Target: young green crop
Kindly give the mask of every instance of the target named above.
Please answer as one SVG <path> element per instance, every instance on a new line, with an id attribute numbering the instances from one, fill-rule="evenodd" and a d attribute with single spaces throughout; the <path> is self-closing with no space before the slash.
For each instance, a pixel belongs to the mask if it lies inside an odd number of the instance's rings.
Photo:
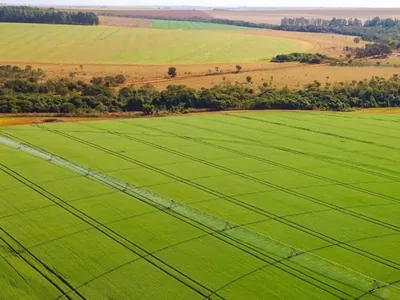
<path id="1" fill-rule="evenodd" d="M 1 203 L 0 226 L 57 272 L 49 275 L 56 279 L 58 273 L 87 298 L 122 298 L 201 299 L 208 296 L 214 299 L 248 299 L 268 297 L 272 299 L 319 299 L 356 298 L 367 292 L 367 299 L 398 299 L 398 289 L 383 285 L 400 280 L 399 235 L 399 158 L 400 118 L 396 115 L 347 113 L 289 112 L 214 114 L 198 116 L 54 124 L 38 126 L 6 127 L 1 130 L 6 136 L 40 148 L 144 190 L 150 190 L 160 196 L 197 209 L 204 214 L 204 222 L 187 213 L 184 218 L 171 208 L 160 211 L 158 207 L 95 180 L 23 152 L 0 146 L 0 175 Z M 16 288 L 0 276 L 0 285 L 13 297 L 30 291 L 22 281 L 16 281 Z M 211 223 L 214 217 L 215 222 L 223 220 L 239 225 L 215 233 Z M 10 260 L 11 265 L 25 275 L 35 271 Z M 267 246 L 265 237 L 275 241 L 278 252 Z M 53 299 L 58 292 L 51 288 L 43 299 Z M 6 268 L 4 276 L 12 275 L 12 268 Z M 60 282 L 61 289 L 68 290 L 66 285 Z M 3 239 L 10 240 L 5 233 Z"/>
<path id="2" fill-rule="evenodd" d="M 148 64 L 183 63 L 234 62 L 250 62 L 266 60 L 280 53 L 309 50 L 310 45 L 297 40 L 237 33 L 226 31 L 217 32 L 204 30 L 195 33 L 183 30 L 158 30 L 135 28 L 99 27 L 56 25 L 26 24 L 8 24 L 2 23 L 0 27 L 0 38 L 1 58 L 2 62 L 21 62 L 25 63 L 44 62 L 58 62 L 82 64 L 88 63 L 105 64 L 109 63 Z"/>

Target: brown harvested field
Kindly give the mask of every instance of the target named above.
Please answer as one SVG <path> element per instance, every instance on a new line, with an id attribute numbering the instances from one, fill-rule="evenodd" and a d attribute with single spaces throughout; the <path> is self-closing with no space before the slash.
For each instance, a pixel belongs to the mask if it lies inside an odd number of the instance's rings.
<path id="1" fill-rule="evenodd" d="M 267 10 L 259 10 L 247 11 L 243 10 L 239 11 L 225 10 L 216 10 L 208 11 L 206 12 L 214 18 L 219 18 L 235 20 L 241 20 L 258 23 L 280 24 L 281 19 L 285 17 L 294 17 L 317 18 L 330 19 L 334 17 L 345 18 L 357 18 L 363 21 L 378 16 L 382 18 L 400 18 L 400 8 L 324 8 L 324 9 L 317 8 L 313 9 L 289 9 Z"/>
<path id="2" fill-rule="evenodd" d="M 152 20 L 148 19 L 131 18 L 123 17 L 104 16 L 100 16 L 99 18 L 100 20 L 100 24 L 106 26 L 126 27 L 141 28 L 151 28 L 152 22 Z"/>

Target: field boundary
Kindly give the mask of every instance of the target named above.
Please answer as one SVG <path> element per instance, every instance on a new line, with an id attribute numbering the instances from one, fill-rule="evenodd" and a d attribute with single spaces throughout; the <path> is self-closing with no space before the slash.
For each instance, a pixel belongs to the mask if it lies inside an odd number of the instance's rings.
<path id="1" fill-rule="evenodd" d="M 376 279 L 316 255 L 291 246 L 283 243 L 258 232 L 241 226 L 214 216 L 187 205 L 175 201 L 122 181 L 118 179 L 90 169 L 38 148 L 27 144 L 18 142 L 13 139 L 0 135 L 0 144 L 22 151 L 51 163 L 70 170 L 80 175 L 89 177 L 103 184 L 105 184 L 136 198 L 139 195 L 141 199 L 151 205 L 164 208 L 201 224 L 219 233 L 230 236 L 246 244 L 250 244 L 279 258 L 279 261 L 286 260 L 329 279 L 352 288 L 363 293 L 355 299 L 358 299 L 368 294 L 373 294 L 378 298 L 388 299 L 388 293 L 393 296 L 400 295 L 400 288 Z M 382 290 L 383 294 L 379 295 Z"/>

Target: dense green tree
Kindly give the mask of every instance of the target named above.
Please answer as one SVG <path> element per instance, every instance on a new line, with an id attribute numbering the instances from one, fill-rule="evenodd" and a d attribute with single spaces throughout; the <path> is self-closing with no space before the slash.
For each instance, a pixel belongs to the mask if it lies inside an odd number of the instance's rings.
<path id="1" fill-rule="evenodd" d="M 278 55 L 270 60 L 273 62 L 283 63 L 284 62 L 297 62 L 311 64 L 329 63 L 336 61 L 336 59 L 327 56 L 322 54 L 316 53 L 317 54 L 307 53 L 292 53 L 290 54 L 284 54 Z"/>
<path id="2" fill-rule="evenodd" d="M 25 6 L 0 6 L 0 22 L 36 23 L 59 24 L 89 25 L 99 25 L 99 19 L 97 15 L 91 12 L 72 12 L 60 11 L 53 9 L 45 9 L 33 7 Z"/>
<path id="3" fill-rule="evenodd" d="M 154 112 L 154 105 L 150 104 L 144 104 L 143 107 L 143 113 L 146 115 L 152 115 Z"/>
<path id="4" fill-rule="evenodd" d="M 197 102 L 198 96 L 196 90 L 186 86 L 182 85 L 171 85 L 166 88 L 166 90 L 162 92 L 161 91 L 160 104 L 165 106 L 167 109 L 171 109 L 181 104 L 182 104 L 184 108 L 195 107 Z"/>
<path id="5" fill-rule="evenodd" d="M 168 73 L 167 73 L 171 78 L 172 76 L 172 78 L 177 76 L 177 69 L 174 67 L 170 67 L 168 69 Z"/>

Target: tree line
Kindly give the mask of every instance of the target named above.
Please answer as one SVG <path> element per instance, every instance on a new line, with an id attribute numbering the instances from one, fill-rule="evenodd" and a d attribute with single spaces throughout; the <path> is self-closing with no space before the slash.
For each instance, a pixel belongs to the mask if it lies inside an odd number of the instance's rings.
<path id="1" fill-rule="evenodd" d="M 250 84 L 233 84 L 227 83 L 208 88 L 194 89 L 184 85 L 170 85 L 164 90 L 160 91 L 150 85 L 138 87 L 129 86 L 113 89 L 97 79 L 89 83 L 71 78 L 44 79 L 42 70 L 35 70 L 30 67 L 23 69 L 10 66 L 0 66 L 0 113 L 60 113 L 71 114 L 78 113 L 139 111 L 149 115 L 159 111 L 184 112 L 193 109 L 220 110 L 251 109 L 298 109 L 307 110 L 316 109 L 341 111 L 361 107 L 389 107 L 400 106 L 400 80 L 397 74 L 389 79 L 375 77 L 361 81 L 330 83 L 322 83 L 315 81 L 299 89 L 281 88 L 273 87 L 273 78 L 257 87 Z"/>
<path id="2" fill-rule="evenodd" d="M 398 46 L 393 44 L 391 45 L 387 43 L 381 43 L 374 43 L 365 45 L 365 47 L 355 49 L 355 58 L 374 57 L 386 57 L 392 54 L 393 48 Z"/>
<path id="3" fill-rule="evenodd" d="M 351 18 L 347 19 L 343 18 L 337 18 L 335 17 L 330 20 L 328 20 L 320 18 L 305 18 L 303 17 L 291 18 L 286 17 L 281 20 L 281 26 L 293 26 L 297 27 L 304 26 L 322 26 L 337 27 L 350 26 L 361 27 L 363 26 L 362 21 L 356 18 L 355 19 Z"/>
<path id="4" fill-rule="evenodd" d="M 99 25 L 99 19 L 97 15 L 91 12 L 71 12 L 59 11 L 52 8 L 48 9 L 44 9 L 26 6 L 0 6 L 0 22 L 8 22 L 31 23 L 59 24 L 87 25 Z"/>
<path id="5" fill-rule="evenodd" d="M 400 21 L 392 18 L 380 19 L 379 17 L 375 17 L 362 23 L 360 20 L 351 18 L 347 19 L 333 17 L 331 20 L 327 20 L 315 18 L 306 18 L 300 17 L 298 18 L 283 18 L 281 21 L 281 25 L 274 29 L 293 31 L 308 32 L 331 33 L 360 36 L 364 41 L 379 42 L 387 42 L 394 41 L 398 49 L 400 49 Z"/>
<path id="6" fill-rule="evenodd" d="M 313 64 L 330 63 L 337 61 L 337 60 L 326 55 L 317 53 L 316 54 L 312 53 L 292 53 L 290 54 L 281 54 L 276 56 L 271 59 L 271 62 L 283 63 L 286 62 L 297 62 L 309 64 Z"/>

